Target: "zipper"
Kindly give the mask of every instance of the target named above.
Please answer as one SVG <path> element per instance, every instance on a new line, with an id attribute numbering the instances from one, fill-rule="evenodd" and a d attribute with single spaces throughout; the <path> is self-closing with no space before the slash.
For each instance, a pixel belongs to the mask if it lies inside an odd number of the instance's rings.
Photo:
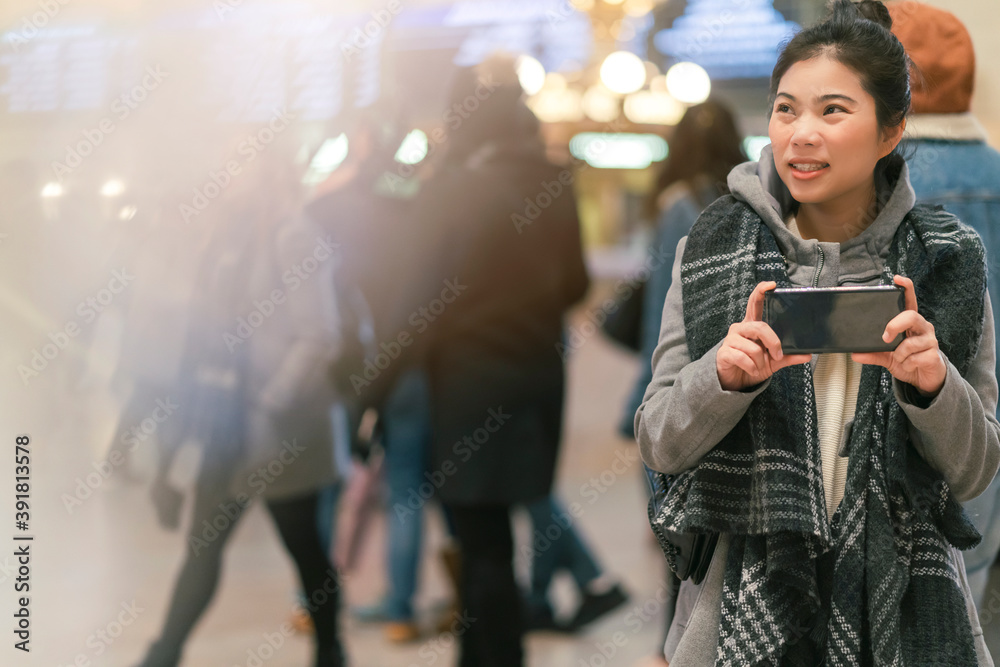
<path id="1" fill-rule="evenodd" d="M 822 271 L 825 261 L 825 255 L 824 251 L 819 243 L 817 246 L 819 253 L 819 259 L 816 271 L 814 276 L 813 283 L 813 287 L 819 287 L 820 275 Z"/>

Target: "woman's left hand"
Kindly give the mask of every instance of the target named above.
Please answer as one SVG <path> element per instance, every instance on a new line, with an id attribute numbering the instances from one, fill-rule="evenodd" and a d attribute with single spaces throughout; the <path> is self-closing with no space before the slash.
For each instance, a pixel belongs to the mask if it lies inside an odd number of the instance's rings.
<path id="1" fill-rule="evenodd" d="M 882 338 L 888 343 L 901 333 L 905 337 L 893 352 L 853 353 L 851 358 L 858 363 L 883 366 L 898 380 L 914 386 L 923 397 L 935 397 L 944 384 L 947 373 L 947 366 L 940 352 L 934 326 L 918 313 L 914 286 L 910 279 L 897 275 L 893 277 L 895 284 L 905 289 L 905 310 L 889 321 Z"/>

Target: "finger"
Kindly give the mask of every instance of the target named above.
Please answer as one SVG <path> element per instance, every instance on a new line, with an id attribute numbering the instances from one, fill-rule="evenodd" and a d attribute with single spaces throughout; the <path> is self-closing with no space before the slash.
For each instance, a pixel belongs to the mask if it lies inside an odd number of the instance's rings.
<path id="1" fill-rule="evenodd" d="M 740 323 L 731 328 L 730 332 L 749 339 L 759 341 L 774 359 L 781 359 L 783 355 L 780 341 L 773 329 L 766 323 L 760 321 Z"/>
<path id="2" fill-rule="evenodd" d="M 759 373 L 766 367 L 767 361 L 765 357 L 766 352 L 757 342 L 738 337 L 734 337 L 729 343 L 731 348 L 747 356 L 754 363 L 753 373 Z"/>
<path id="3" fill-rule="evenodd" d="M 875 365 L 888 368 L 892 362 L 892 352 L 872 352 L 868 353 L 851 353 L 852 361 L 865 365 Z"/>
<path id="4" fill-rule="evenodd" d="M 746 312 L 744 321 L 757 321 L 761 320 L 762 316 L 764 296 L 767 291 L 774 289 L 777 286 L 775 281 L 766 281 L 757 284 L 750 296 L 747 303 Z"/>
<path id="5" fill-rule="evenodd" d="M 731 348 L 722 348 L 719 352 L 720 362 L 723 367 L 738 368 L 750 376 L 756 376 L 756 367 L 751 358 L 742 350 Z"/>
<path id="6" fill-rule="evenodd" d="M 895 284 L 904 288 L 905 300 L 905 309 L 909 311 L 918 311 L 918 306 L 914 286 L 912 280 L 906 277 L 899 275 L 894 275 L 894 282 Z"/>
<path id="7" fill-rule="evenodd" d="M 896 338 L 896 336 L 902 333 L 906 333 L 910 336 L 917 336 L 932 333 L 934 329 L 927 320 L 915 310 L 906 310 L 891 319 L 885 329 L 882 338 L 887 343 Z"/>
<path id="8" fill-rule="evenodd" d="M 937 340 L 932 336 L 924 335 L 906 337 L 893 352 L 898 363 L 913 355 L 929 350 L 937 351 Z"/>
<path id="9" fill-rule="evenodd" d="M 772 361 L 771 366 L 772 373 L 776 371 L 789 366 L 802 364 L 811 362 L 812 355 L 808 354 L 793 354 L 784 356 L 783 359 Z"/>

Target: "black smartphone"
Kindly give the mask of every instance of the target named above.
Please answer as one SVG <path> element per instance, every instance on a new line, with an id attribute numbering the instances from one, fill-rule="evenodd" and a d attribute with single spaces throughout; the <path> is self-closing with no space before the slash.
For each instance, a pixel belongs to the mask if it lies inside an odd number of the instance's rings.
<path id="1" fill-rule="evenodd" d="M 816 288 L 777 288 L 766 293 L 763 308 L 763 320 L 777 333 L 784 354 L 847 352 L 874 352 L 894 350 L 902 340 L 902 333 L 889 343 L 882 341 L 882 335 L 889 321 L 905 309 L 905 293 L 902 287 L 890 286 Z"/>

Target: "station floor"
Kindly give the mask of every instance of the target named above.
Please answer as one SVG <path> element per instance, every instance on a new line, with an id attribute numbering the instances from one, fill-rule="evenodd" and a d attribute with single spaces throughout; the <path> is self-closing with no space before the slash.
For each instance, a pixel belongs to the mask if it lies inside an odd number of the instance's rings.
<path id="1" fill-rule="evenodd" d="M 16 651 L 9 630 L 0 646 L 0 665 L 52 667 L 134 667 L 158 633 L 185 548 L 183 533 L 159 529 L 145 484 L 132 482 L 116 469 L 79 503 L 68 501 L 101 459 L 115 425 L 118 403 L 98 382 L 67 383 L 57 368 L 29 387 L 10 387 L 10 433 L 30 433 L 32 445 L 31 653 Z M 636 359 L 583 328 L 583 342 L 570 358 L 565 439 L 556 486 L 565 504 L 579 504 L 576 524 L 608 574 L 620 580 L 631 595 L 630 602 L 573 637 L 536 633 L 526 639 L 530 667 L 638 667 L 654 654 L 662 633 L 659 591 L 664 563 L 646 525 L 644 483 L 634 444 L 617 436 L 615 426 L 638 366 Z M 244 519 L 229 544 L 218 594 L 184 650 L 185 667 L 308 667 L 310 652 L 309 637 L 285 633 L 295 600 L 295 574 L 266 512 L 255 506 Z M 444 541 L 439 513 L 431 507 L 416 605 L 427 634 L 412 644 L 392 645 L 384 640 L 382 626 L 361 624 L 345 611 L 341 628 L 353 667 L 422 667 L 455 665 L 454 637 L 429 633 L 435 611 L 448 599 L 449 587 L 437 554 Z M 384 522 L 376 516 L 355 569 L 344 576 L 345 607 L 376 603 L 384 587 Z M 5 546 L 0 557 L 0 612 L 9 624 L 15 609 L 16 558 Z M 578 596 L 568 580 L 558 579 L 553 592 L 560 612 L 571 614 Z M 1000 655 L 1000 620 L 984 618 L 986 635 L 995 655 Z M 140 475 L 149 475 L 153 454 L 138 447 L 135 458 Z M 1000 608 L 1000 578 L 994 573 L 987 598 Z M 514 522 L 522 545 L 531 537 L 523 516 Z M 3 516 L 13 517 L 12 493 L 4 493 Z M 0 474 L 12 479 L 13 461 L 2 462 Z M 194 464 L 189 462 L 186 479 L 183 465 L 179 478 L 190 480 Z M 524 575 L 525 559 L 518 557 L 516 566 Z"/>

